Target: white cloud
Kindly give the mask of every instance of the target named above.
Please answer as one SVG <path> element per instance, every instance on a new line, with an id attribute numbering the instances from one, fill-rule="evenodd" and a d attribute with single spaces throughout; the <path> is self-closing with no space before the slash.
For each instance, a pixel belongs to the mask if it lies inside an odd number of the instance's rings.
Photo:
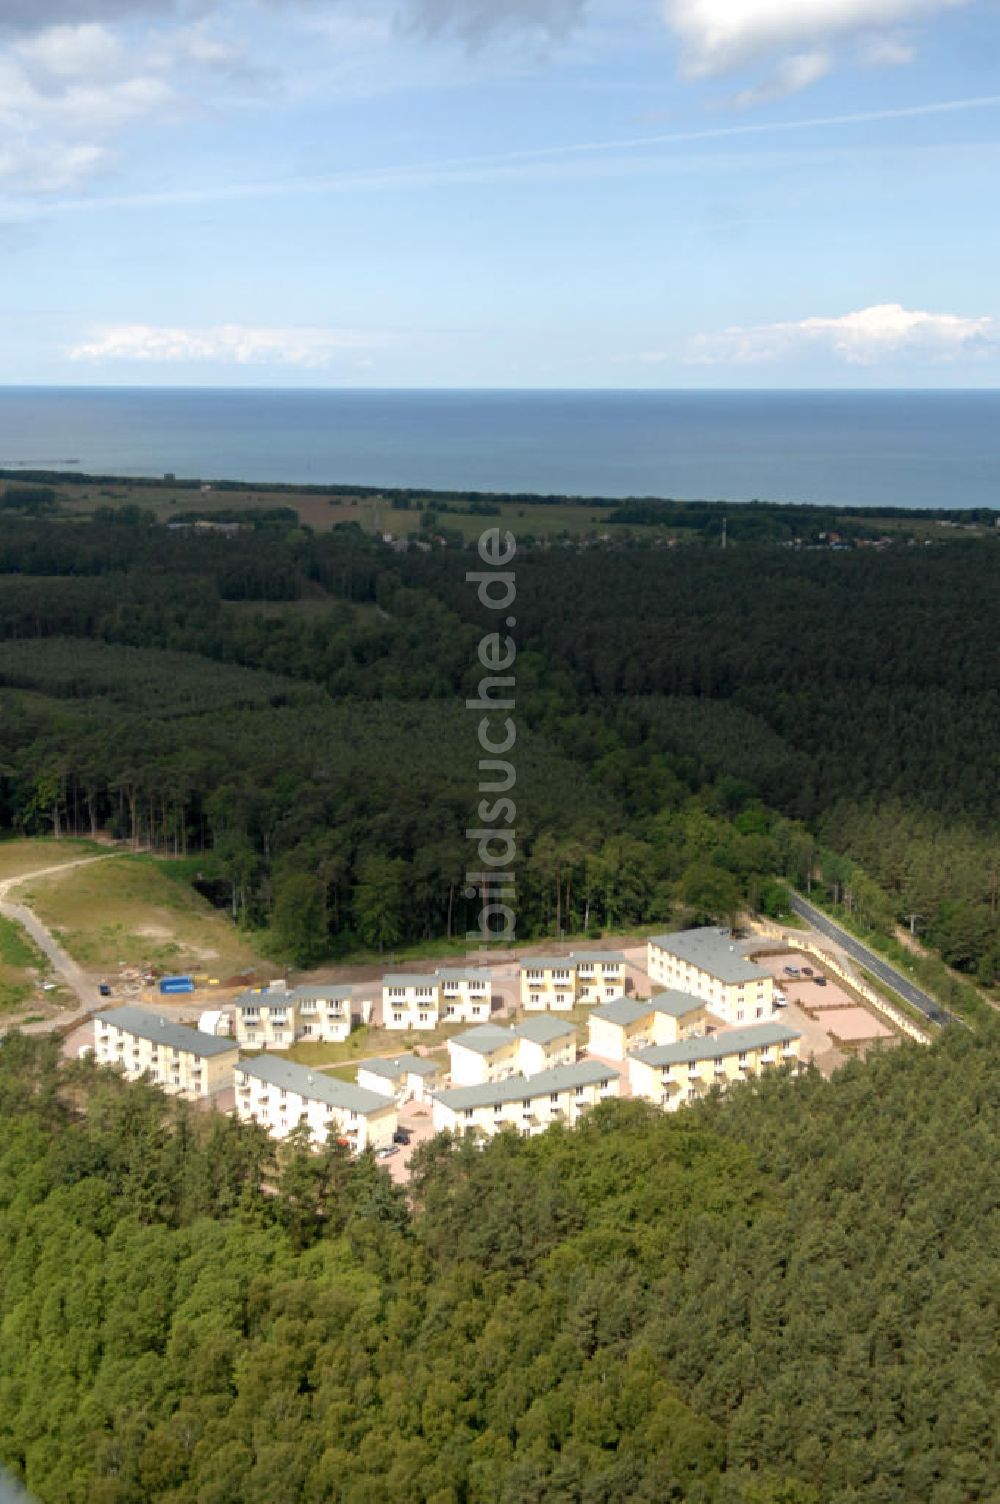
<path id="1" fill-rule="evenodd" d="M 194 363 L 210 362 L 241 365 L 258 364 L 288 365 L 303 368 L 319 368 L 354 352 L 368 351 L 388 344 L 386 335 L 310 327 L 275 328 L 230 324 L 200 328 L 169 327 L 131 324 L 110 326 L 69 350 L 70 359 L 87 362 Z"/>
<path id="2" fill-rule="evenodd" d="M 151 34 L 128 48 L 110 27 L 90 21 L 76 25 L 60 24 L 12 39 L 0 53 L 0 185 L 42 194 L 82 184 L 117 160 L 117 138 L 144 122 L 169 123 L 203 110 L 197 86 L 207 75 L 245 73 L 242 49 L 199 23 Z"/>
<path id="3" fill-rule="evenodd" d="M 762 84 L 740 92 L 734 102 L 741 107 L 779 99 L 808 87 L 829 73 L 833 66 L 833 57 L 828 51 L 817 49 L 809 52 L 793 54 L 780 61 L 770 76 Z"/>
<path id="4" fill-rule="evenodd" d="M 838 317 L 812 317 L 799 321 L 753 326 L 734 326 L 717 333 L 697 335 L 688 345 L 687 360 L 695 364 L 752 364 L 794 359 L 808 353 L 826 353 L 854 365 L 869 365 L 896 357 L 932 363 L 951 361 L 965 355 L 1000 354 L 1000 321 L 989 316 L 971 317 L 907 309 L 897 303 L 875 305 Z"/>
<path id="5" fill-rule="evenodd" d="M 696 76 L 721 74 L 765 56 L 793 52 L 841 37 L 869 35 L 967 4 L 969 0 L 664 0 L 664 16 L 683 44 L 687 69 Z"/>
<path id="6" fill-rule="evenodd" d="M 882 34 L 875 34 L 861 38 L 858 55 L 863 65 L 870 67 L 895 67 L 904 66 L 914 61 L 916 54 L 916 48 L 901 35 L 890 32 Z"/>

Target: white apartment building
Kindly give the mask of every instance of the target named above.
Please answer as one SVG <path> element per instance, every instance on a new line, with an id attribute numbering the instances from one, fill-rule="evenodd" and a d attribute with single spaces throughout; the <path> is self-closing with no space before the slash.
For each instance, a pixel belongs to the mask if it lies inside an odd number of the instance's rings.
<path id="1" fill-rule="evenodd" d="M 441 1013 L 443 1021 L 460 1021 L 474 1023 L 490 1019 L 492 1003 L 492 980 L 490 971 L 481 968 L 441 968 L 435 973 L 441 988 L 440 999 Z"/>
<path id="2" fill-rule="evenodd" d="M 598 1103 L 620 1094 L 620 1074 L 613 1068 L 595 1061 L 584 1061 L 549 1070 L 530 1078 L 515 1076 L 499 1082 L 459 1088 L 437 1093 L 433 1099 L 433 1125 L 436 1131 L 448 1131 L 458 1134 L 473 1132 L 488 1138 L 508 1128 L 526 1136 L 537 1134 L 556 1124 L 573 1127 Z"/>
<path id="3" fill-rule="evenodd" d="M 190 1099 L 208 1097 L 231 1086 L 233 1069 L 238 1064 L 239 1054 L 236 1040 L 202 1033 L 132 1004 L 96 1013 L 94 1021 L 94 1052 L 97 1063 L 119 1067 L 129 1081 L 146 1075 L 166 1092 Z"/>
<path id="4" fill-rule="evenodd" d="M 529 1077 L 550 1069 L 575 1062 L 577 1050 L 576 1029 L 572 1023 L 542 1014 L 530 1016 L 512 1028 L 487 1024 L 454 1036 L 448 1043 L 452 1086 L 473 1086 L 502 1080 L 515 1075 Z"/>
<path id="5" fill-rule="evenodd" d="M 280 1057 L 266 1054 L 238 1063 L 235 1072 L 236 1113 L 242 1122 L 257 1121 L 274 1139 L 283 1139 L 302 1124 L 308 1127 L 317 1146 L 324 1144 L 332 1133 L 354 1152 L 389 1146 L 397 1126 L 396 1104 L 392 1098 L 363 1090 L 359 1086 L 308 1069 Z"/>
<path id="6" fill-rule="evenodd" d="M 430 1094 L 444 1084 L 445 1073 L 441 1065 L 431 1060 L 411 1054 L 405 1054 L 392 1058 L 371 1058 L 359 1065 L 356 1074 L 357 1085 L 368 1091 L 385 1096 L 392 1096 L 400 1107 L 410 1100 L 418 1102 L 429 1100 Z"/>
<path id="7" fill-rule="evenodd" d="M 629 1077 L 633 1096 L 646 1098 L 669 1111 L 705 1095 L 715 1085 L 725 1087 L 735 1081 L 763 1074 L 782 1065 L 797 1067 L 800 1035 L 782 1024 L 764 1023 L 660 1046 L 650 1046 L 630 1056 L 628 1063 Z"/>
<path id="8" fill-rule="evenodd" d="M 426 975 L 398 973 L 384 975 L 382 993 L 382 1020 L 384 1028 L 403 1030 L 432 1030 L 438 1025 L 441 1012 L 441 983 L 437 975 Z"/>
<path id="9" fill-rule="evenodd" d="M 648 941 L 647 970 L 651 981 L 663 987 L 693 994 L 706 1002 L 712 1013 L 732 1027 L 770 1019 L 773 1014 L 773 978 L 746 958 L 743 943 L 734 940 L 728 931 L 713 926 L 653 937 Z"/>

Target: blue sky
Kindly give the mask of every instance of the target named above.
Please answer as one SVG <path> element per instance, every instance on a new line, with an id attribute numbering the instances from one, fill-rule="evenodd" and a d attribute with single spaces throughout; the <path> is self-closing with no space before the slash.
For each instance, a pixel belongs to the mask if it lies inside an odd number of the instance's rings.
<path id="1" fill-rule="evenodd" d="M 0 18 L 0 383 L 301 386 L 732 387 L 996 386 L 1000 368 L 1000 8 L 996 0 L 1 0 Z"/>

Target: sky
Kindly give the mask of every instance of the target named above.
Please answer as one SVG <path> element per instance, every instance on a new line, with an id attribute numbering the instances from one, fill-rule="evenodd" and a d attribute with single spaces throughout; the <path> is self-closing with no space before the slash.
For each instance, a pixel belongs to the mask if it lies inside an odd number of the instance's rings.
<path id="1" fill-rule="evenodd" d="M 0 384 L 310 387 L 995 387 L 1000 372 L 1000 0 L 0 0 Z"/>

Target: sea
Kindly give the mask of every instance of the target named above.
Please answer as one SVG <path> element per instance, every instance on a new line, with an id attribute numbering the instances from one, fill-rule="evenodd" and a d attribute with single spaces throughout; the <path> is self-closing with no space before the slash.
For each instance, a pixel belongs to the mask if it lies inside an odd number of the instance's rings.
<path id="1" fill-rule="evenodd" d="M 1000 506 L 1000 391 L 640 391 L 264 390 L 0 387 L 0 468 L 56 470 L 122 476 L 352 485 L 612 497 L 633 496 L 951 509 Z"/>

